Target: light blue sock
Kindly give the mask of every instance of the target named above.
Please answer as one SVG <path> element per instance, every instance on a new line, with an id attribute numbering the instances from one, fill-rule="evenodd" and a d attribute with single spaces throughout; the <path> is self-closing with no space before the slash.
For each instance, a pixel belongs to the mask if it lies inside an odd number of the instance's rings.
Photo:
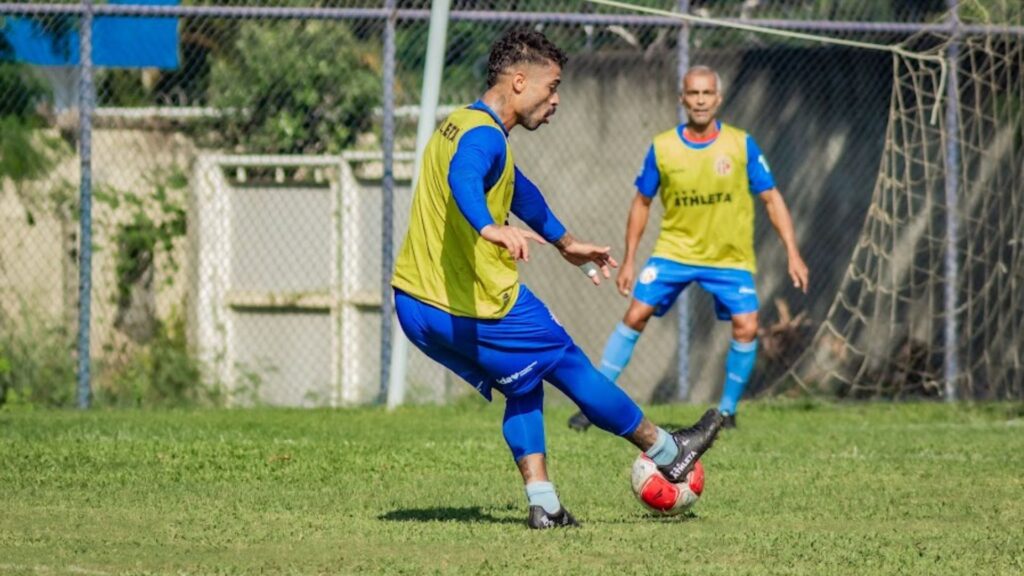
<path id="1" fill-rule="evenodd" d="M 735 414 L 738 403 L 744 391 L 755 363 L 757 346 L 756 340 L 747 343 L 743 343 L 732 340 L 726 361 L 726 378 L 723 388 L 723 392 L 719 406 L 719 411 L 726 414 Z"/>
<path id="2" fill-rule="evenodd" d="M 603 354 L 599 371 L 614 383 L 629 362 L 640 333 L 621 322 L 619 322 L 608 339 Z"/>
<path id="3" fill-rule="evenodd" d="M 659 466 L 667 466 L 678 456 L 678 447 L 667 431 L 659 427 L 658 430 L 658 437 L 655 443 L 644 453 L 649 457 Z"/>
<path id="4" fill-rule="evenodd" d="M 552 514 L 556 513 L 561 507 L 561 506 L 553 485 L 551 482 L 533 482 L 526 484 L 525 489 L 530 506 L 541 506 L 547 513 Z"/>

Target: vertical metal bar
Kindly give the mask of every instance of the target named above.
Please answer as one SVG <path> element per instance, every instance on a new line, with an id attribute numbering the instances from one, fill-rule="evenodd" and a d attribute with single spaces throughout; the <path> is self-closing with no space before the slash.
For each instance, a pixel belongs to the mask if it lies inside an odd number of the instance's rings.
<path id="1" fill-rule="evenodd" d="M 82 0 L 83 11 L 80 22 L 80 80 L 79 107 L 80 125 L 79 144 L 80 166 L 80 230 L 79 309 L 77 391 L 78 408 L 85 409 L 89 407 L 91 398 L 90 371 L 91 361 L 90 350 L 91 299 L 92 253 L 92 157 L 91 150 L 92 128 L 92 116 L 95 99 L 93 81 L 92 54 L 93 0 Z"/>
<path id="2" fill-rule="evenodd" d="M 678 375 L 676 399 L 680 401 L 685 401 L 689 399 L 691 390 L 689 354 L 690 353 L 691 317 L 691 291 L 683 291 L 680 295 L 677 302 L 678 330 Z M 677 46 L 677 88 L 681 90 L 683 78 L 690 65 L 690 24 L 684 21 L 679 28 Z M 680 13 L 689 13 L 690 0 L 678 0 L 677 8 Z M 677 118 L 680 123 L 685 122 L 687 118 L 682 103 L 677 103 Z"/>
<path id="3" fill-rule="evenodd" d="M 390 12 L 385 24 L 383 52 L 383 94 L 382 98 L 383 112 L 382 138 L 383 158 L 381 244 L 381 295 L 382 301 L 380 327 L 380 378 L 378 402 L 383 403 L 387 399 L 391 370 L 392 337 L 393 325 L 393 305 L 390 282 L 394 259 L 394 181 L 395 99 L 394 91 L 397 11 L 396 6 L 397 0 L 385 0 L 385 8 Z"/>
<path id="4" fill-rule="evenodd" d="M 436 117 L 446 49 L 448 24 L 451 0 L 432 0 L 431 5 L 431 13 L 421 98 L 416 144 L 416 158 L 414 171 L 413 190 L 415 189 L 423 152 L 428 141 L 436 127 Z M 389 409 L 394 408 L 403 403 L 405 398 L 408 363 L 408 341 L 402 333 L 395 331 L 393 341 L 392 363 L 390 383 L 388 388 L 387 405 Z"/>
<path id="5" fill-rule="evenodd" d="M 958 0 L 946 0 L 950 11 L 950 21 L 953 40 L 947 51 L 948 72 L 946 98 L 946 160 L 945 183 L 946 227 L 947 236 L 944 269 L 944 312 L 946 321 L 944 335 L 944 365 L 945 397 L 947 401 L 956 401 L 960 372 L 958 350 L 958 328 L 957 321 L 959 269 L 958 264 L 959 191 L 958 187 L 960 174 L 959 127 L 959 103 L 958 62 L 960 55 Z"/>

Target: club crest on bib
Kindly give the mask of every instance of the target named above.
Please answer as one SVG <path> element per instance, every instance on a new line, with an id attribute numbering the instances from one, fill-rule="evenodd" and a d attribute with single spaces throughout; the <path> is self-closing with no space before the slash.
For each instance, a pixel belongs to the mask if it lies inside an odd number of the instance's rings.
<path id="1" fill-rule="evenodd" d="M 653 266 L 647 266 L 642 270 L 639 278 L 639 282 L 644 285 L 649 284 L 655 280 L 656 280 L 658 273 L 657 268 Z"/>
<path id="2" fill-rule="evenodd" d="M 718 157 L 715 161 L 714 166 L 715 173 L 719 176 L 727 176 L 733 173 L 733 162 L 731 158 L 723 155 Z"/>

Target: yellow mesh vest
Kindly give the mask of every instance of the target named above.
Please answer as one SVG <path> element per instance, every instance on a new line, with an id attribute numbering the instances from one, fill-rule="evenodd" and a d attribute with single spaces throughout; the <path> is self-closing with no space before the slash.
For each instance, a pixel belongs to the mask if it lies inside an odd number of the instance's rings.
<path id="1" fill-rule="evenodd" d="M 756 263 L 753 246 L 754 204 L 746 172 L 747 161 L 746 132 L 724 124 L 715 141 L 704 149 L 693 149 L 683 143 L 676 128 L 660 134 L 654 138 L 655 155 L 660 176 L 660 196 L 665 209 L 660 233 L 652 255 L 692 265 L 755 271 Z"/>
<path id="2" fill-rule="evenodd" d="M 425 149 L 414 196 L 408 231 L 397 259 L 392 285 L 422 301 L 459 316 L 478 318 L 500 318 L 506 315 L 517 299 L 519 286 L 516 264 L 507 251 L 483 239 L 459 211 L 448 183 L 449 166 L 462 136 L 472 129 L 481 126 L 490 126 L 504 134 L 501 128 L 487 112 L 465 108 L 452 113 L 433 134 Z M 505 165 L 496 184 L 486 192 L 486 203 L 495 223 L 501 225 L 506 222 L 510 209 L 514 187 L 514 161 L 506 140 Z"/>

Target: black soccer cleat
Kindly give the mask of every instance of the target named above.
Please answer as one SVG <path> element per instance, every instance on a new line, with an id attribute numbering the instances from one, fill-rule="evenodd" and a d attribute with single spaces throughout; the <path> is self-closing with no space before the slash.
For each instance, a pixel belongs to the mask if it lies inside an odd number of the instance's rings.
<path id="1" fill-rule="evenodd" d="M 527 524 L 530 529 L 545 529 L 567 527 L 580 527 L 579 522 L 562 506 L 556 513 L 552 514 L 547 513 L 542 506 L 533 505 L 529 507 L 529 515 L 527 520 Z"/>
<path id="2" fill-rule="evenodd" d="M 570 417 L 568 423 L 569 428 L 579 432 L 586 431 L 592 424 L 590 420 L 580 411 Z"/>
<path id="3" fill-rule="evenodd" d="M 723 427 L 724 417 L 717 409 L 709 409 L 696 424 L 690 427 L 677 430 L 671 434 L 678 448 L 678 453 L 674 461 L 665 466 L 659 466 L 658 470 L 672 483 L 677 483 L 685 480 L 688 473 L 692 471 L 697 461 L 712 445 L 717 435 Z"/>
<path id="4" fill-rule="evenodd" d="M 722 429 L 737 429 L 737 423 L 736 414 L 723 414 L 723 422 Z"/>

